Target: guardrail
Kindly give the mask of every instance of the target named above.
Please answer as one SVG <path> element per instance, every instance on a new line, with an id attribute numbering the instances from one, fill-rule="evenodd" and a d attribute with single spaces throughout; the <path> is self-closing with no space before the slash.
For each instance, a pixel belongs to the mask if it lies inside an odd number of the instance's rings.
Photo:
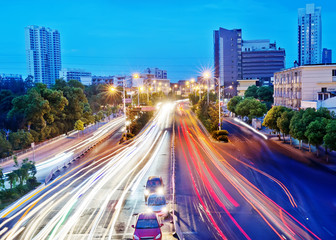
<path id="1" fill-rule="evenodd" d="M 78 131 L 76 130 L 71 130 L 73 131 L 69 131 L 67 135 L 66 134 L 62 134 L 58 136 L 45 141 L 35 145 L 34 150 L 38 149 L 40 147 L 57 140 L 63 137 L 68 136 Z M 0 159 L 0 163 L 2 163 L 10 160 L 14 157 L 12 156 L 19 156 L 28 152 L 32 151 L 33 149 L 31 146 L 30 148 L 17 152 L 10 156 L 5 158 Z M 97 124 L 90 124 L 84 129 L 87 129 Z M 105 119 L 110 117 L 114 115 L 110 115 L 110 116 L 105 117 Z M 116 117 L 112 118 L 113 119 L 119 117 L 117 114 Z"/>
<path id="2" fill-rule="evenodd" d="M 177 221 L 177 217 L 175 214 L 176 208 L 175 210 L 176 204 L 176 199 L 175 194 L 176 196 L 175 187 L 175 181 L 176 177 L 175 176 L 176 163 L 175 154 L 175 120 L 173 120 L 173 129 L 171 145 L 171 150 L 172 168 L 172 187 L 173 191 L 172 202 L 173 209 L 172 213 L 173 223 L 175 231 L 175 233 L 178 239 L 183 240 L 184 240 L 183 232 L 181 230 L 179 225 Z"/>
<path id="3" fill-rule="evenodd" d="M 54 168 L 45 179 L 45 184 L 47 185 L 53 177 L 55 174 L 57 172 L 62 170 L 62 168 L 66 168 L 73 162 L 80 159 L 82 157 L 89 151 L 94 147 L 108 138 L 113 134 L 116 132 L 114 131 L 109 134 L 101 139 L 97 141 L 93 144 L 86 148 L 82 151 L 77 154 L 69 160 Z"/>

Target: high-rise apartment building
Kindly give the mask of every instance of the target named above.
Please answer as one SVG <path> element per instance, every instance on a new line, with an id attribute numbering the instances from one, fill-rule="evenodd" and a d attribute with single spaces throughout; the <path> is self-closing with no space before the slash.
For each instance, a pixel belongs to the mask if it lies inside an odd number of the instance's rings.
<path id="1" fill-rule="evenodd" d="M 306 8 L 302 8 L 298 10 L 298 65 L 316 64 L 320 64 L 322 55 L 322 34 L 321 11 L 321 7 L 317 7 L 313 4 L 307 4 Z"/>
<path id="2" fill-rule="evenodd" d="M 253 79 L 258 80 L 260 85 L 271 85 L 272 83 L 271 79 L 274 77 L 274 73 L 284 69 L 285 67 L 285 50 L 282 48 L 277 48 L 276 43 L 271 43 L 270 40 L 243 40 L 242 49 L 242 79 L 249 80 Z"/>
<path id="3" fill-rule="evenodd" d="M 55 79 L 59 79 L 59 72 L 61 69 L 61 57 L 60 36 L 59 32 L 55 30 L 49 28 L 37 26 L 29 26 L 25 28 L 26 53 L 27 61 L 28 74 L 33 76 L 35 82 L 41 82 L 49 86 L 55 83 Z"/>
<path id="4" fill-rule="evenodd" d="M 214 56 L 215 72 L 214 74 L 216 78 L 220 79 L 221 86 L 224 86 L 224 96 L 228 97 L 236 95 L 237 91 L 237 80 L 242 79 L 242 71 L 241 64 L 242 60 L 241 56 L 242 48 L 242 33 L 241 29 L 235 29 L 231 30 L 220 28 L 214 31 Z M 229 86 L 233 86 L 232 89 L 225 88 Z"/>
<path id="5" fill-rule="evenodd" d="M 322 55 L 322 63 L 324 64 L 328 64 L 332 63 L 332 51 L 331 49 L 323 48 Z"/>

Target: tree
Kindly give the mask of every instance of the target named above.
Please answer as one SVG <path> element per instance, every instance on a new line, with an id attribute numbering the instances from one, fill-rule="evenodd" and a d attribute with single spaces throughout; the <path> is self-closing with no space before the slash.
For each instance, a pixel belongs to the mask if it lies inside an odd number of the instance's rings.
<path id="1" fill-rule="evenodd" d="M 84 124 L 81 120 L 77 120 L 75 123 L 74 127 L 75 128 L 73 129 L 78 131 L 78 137 L 79 135 L 79 131 L 83 131 L 84 129 Z"/>
<path id="2" fill-rule="evenodd" d="M 280 130 L 277 124 L 277 120 L 281 117 L 281 114 L 288 109 L 282 106 L 273 106 L 267 113 L 265 117 L 263 122 L 263 126 L 265 126 L 273 130 L 278 134 L 280 140 Z"/>
<path id="3" fill-rule="evenodd" d="M 18 177 L 16 173 L 13 171 L 7 174 L 7 181 L 9 182 L 10 186 L 11 189 L 16 186 L 17 180 L 18 182 Z"/>
<path id="4" fill-rule="evenodd" d="M 277 119 L 277 126 L 281 133 L 283 134 L 283 139 L 285 143 L 285 136 L 289 134 L 290 132 L 290 122 L 291 120 L 294 115 L 294 111 L 290 109 L 285 110 L 287 111 L 282 112 L 281 116 Z M 290 139 L 290 145 L 291 143 L 291 137 Z"/>
<path id="5" fill-rule="evenodd" d="M 302 118 L 301 124 L 302 124 L 304 129 L 304 133 L 305 133 L 310 123 L 316 120 L 318 120 L 322 121 L 323 118 L 330 119 L 331 117 L 329 110 L 325 108 L 321 108 L 317 110 L 314 109 L 316 108 L 306 108 L 304 112 Z M 311 151 L 311 143 L 308 139 L 306 135 L 304 140 L 307 140 L 309 145 L 309 151 Z"/>
<path id="6" fill-rule="evenodd" d="M 196 95 L 192 93 L 189 94 L 189 99 L 192 104 L 193 105 L 197 104 L 199 100 L 199 98 L 198 94 Z"/>
<path id="7" fill-rule="evenodd" d="M 309 124 L 306 131 L 305 130 L 305 135 L 308 140 L 310 144 L 312 144 L 316 146 L 316 153 L 318 157 L 318 146 L 322 145 L 323 143 L 323 139 L 326 134 L 326 126 L 328 122 L 329 121 L 325 118 L 321 118 L 323 119 L 318 119 L 314 121 Z"/>
<path id="8" fill-rule="evenodd" d="M 2 158 L 10 156 L 12 153 L 12 147 L 9 141 L 7 141 L 5 136 L 3 136 L 0 132 L 0 158 Z"/>
<path id="9" fill-rule="evenodd" d="M 5 175 L 3 173 L 3 169 L 0 169 L 0 189 L 4 189 L 5 187 Z"/>
<path id="10" fill-rule="evenodd" d="M 336 149 L 336 119 L 335 121 L 334 119 L 329 121 L 326 127 L 326 133 L 324 137 L 323 138 L 326 149 L 328 148 L 335 151 Z"/>
<path id="11" fill-rule="evenodd" d="M 234 113 L 237 114 L 236 111 L 236 107 L 240 101 L 241 102 L 243 100 L 241 96 L 236 96 L 232 98 L 231 98 L 227 105 L 227 107 L 229 111 Z"/>
<path id="12" fill-rule="evenodd" d="M 249 98 L 250 97 L 254 98 L 258 98 L 258 93 L 257 95 L 258 87 L 255 85 L 251 85 L 253 86 L 249 86 L 245 92 L 244 95 L 245 98 Z"/>
<path id="13" fill-rule="evenodd" d="M 261 117 L 267 112 L 266 105 L 255 99 L 251 98 L 247 98 L 238 103 L 238 104 L 236 107 L 236 113 L 240 116 L 244 117 L 248 117 L 249 121 L 251 122 L 253 118 Z"/>
<path id="14" fill-rule="evenodd" d="M 258 98 L 260 101 L 271 102 L 273 103 L 274 99 L 273 98 L 273 87 L 267 86 L 262 86 L 258 88 L 257 93 Z"/>
<path id="15" fill-rule="evenodd" d="M 20 130 L 16 132 L 11 132 L 9 135 L 9 140 L 14 150 L 19 150 L 24 149 L 30 147 L 31 144 L 34 140 L 33 136 L 28 132 L 23 131 L 25 130 Z"/>
<path id="16" fill-rule="evenodd" d="M 306 129 L 306 128 L 303 122 L 303 117 L 305 112 L 306 111 L 301 109 L 301 110 L 295 112 L 290 122 L 290 135 L 296 139 L 297 139 L 300 141 L 299 145 L 299 149 L 301 149 L 302 145 L 302 141 L 306 139 L 305 133 Z"/>

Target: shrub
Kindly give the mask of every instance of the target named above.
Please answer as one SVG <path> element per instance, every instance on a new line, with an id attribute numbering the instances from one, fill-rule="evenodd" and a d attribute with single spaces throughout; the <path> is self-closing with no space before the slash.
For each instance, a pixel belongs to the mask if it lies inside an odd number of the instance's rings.
<path id="1" fill-rule="evenodd" d="M 212 132 L 212 137 L 218 141 L 228 142 L 228 134 L 229 134 L 227 130 L 217 130 Z"/>

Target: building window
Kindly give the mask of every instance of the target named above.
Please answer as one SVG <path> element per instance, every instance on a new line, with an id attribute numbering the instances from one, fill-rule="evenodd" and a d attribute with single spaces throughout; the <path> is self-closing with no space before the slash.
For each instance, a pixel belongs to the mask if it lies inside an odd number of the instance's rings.
<path id="1" fill-rule="evenodd" d="M 336 69 L 333 69 L 332 72 L 332 76 L 335 77 L 336 75 Z"/>

